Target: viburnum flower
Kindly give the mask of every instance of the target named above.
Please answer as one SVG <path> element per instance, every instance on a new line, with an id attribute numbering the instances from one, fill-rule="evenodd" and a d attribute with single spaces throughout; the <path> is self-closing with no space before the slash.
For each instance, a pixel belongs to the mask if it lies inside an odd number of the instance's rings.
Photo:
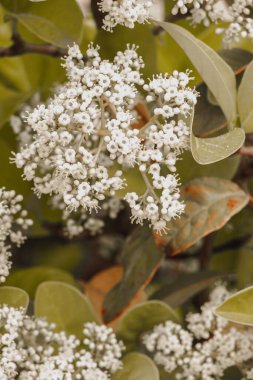
<path id="1" fill-rule="evenodd" d="M 220 317 L 216 317 L 213 312 L 214 308 L 232 294 L 222 285 L 218 285 L 210 295 L 210 301 L 202 305 L 200 313 L 191 313 L 186 316 L 186 329 L 171 321 L 155 326 L 152 331 L 144 335 L 143 340 L 144 346 L 150 353 L 157 364 L 162 366 L 166 372 L 171 373 L 176 370 L 175 378 L 178 380 L 213 380 L 222 378 L 226 369 L 237 366 L 241 371 L 244 376 L 243 379 L 251 379 L 252 374 L 250 360 L 252 364 L 253 356 L 253 352 L 252 348 L 253 340 L 253 331 L 249 329 L 242 329 L 231 326 L 228 321 Z"/>
<path id="2" fill-rule="evenodd" d="M 1 328 L 0 337 L 0 372 L 1 380 L 44 380 L 48 379 L 53 380 L 92 380 L 96 379 L 101 380 L 109 380 L 112 374 L 119 370 L 122 366 L 121 358 L 124 347 L 120 341 L 118 342 L 115 335 L 110 328 L 90 323 L 84 325 L 84 343 L 86 347 L 84 350 L 82 342 L 73 335 L 67 335 L 64 331 L 56 332 L 54 324 L 50 324 L 45 320 L 33 317 L 26 316 L 24 310 L 5 305 L 1 305 L 0 310 L 0 324 Z"/>
<path id="3" fill-rule="evenodd" d="M 133 29 L 135 22 L 144 23 L 149 18 L 150 10 L 153 4 L 153 0 L 102 0 L 98 3 L 100 11 L 106 14 L 103 20 L 103 27 L 105 30 L 112 31 L 115 26 L 119 24 Z"/>
<path id="4" fill-rule="evenodd" d="M 188 149 L 190 132 L 187 126 L 187 119 L 196 103 L 197 93 L 188 86 L 191 79 L 189 70 L 185 73 L 174 71 L 172 75 L 156 75 L 145 85 L 140 72 L 144 65 L 142 58 L 138 56 L 135 46 L 128 46 L 124 52 L 118 52 L 112 62 L 101 59 L 97 48 L 90 45 L 87 51 L 88 62 L 84 63 L 78 45 L 69 48 L 69 54 L 65 59 L 64 66 L 67 72 L 68 82 L 59 88 L 53 98 L 45 105 L 40 105 L 26 116 L 26 122 L 33 132 L 33 141 L 17 153 L 13 159 L 18 168 L 23 168 L 23 178 L 34 183 L 34 191 L 38 194 L 52 194 L 66 212 L 95 213 L 102 207 L 110 209 L 110 201 L 120 209 L 119 203 L 113 201 L 117 195 L 117 191 L 125 187 L 125 199 L 130 205 L 133 220 L 141 224 L 147 219 L 152 227 L 159 231 L 165 229 L 168 221 L 182 213 L 185 208 L 179 197 L 179 181 L 175 172 L 177 159 L 183 150 Z M 134 107 L 137 101 L 141 86 L 146 93 L 146 99 L 153 110 L 153 116 L 141 130 L 134 128 L 137 116 Z M 125 172 L 137 167 L 146 188 L 145 194 L 139 195 L 137 191 L 126 192 L 128 184 L 124 176 Z M 73 220 L 67 224 L 72 230 L 71 234 L 75 235 L 82 227 L 75 229 Z M 162 171 L 162 166 L 168 169 Z M 97 224 L 99 230 L 102 226 Z M 113 215 L 118 215 L 114 210 Z"/>
<path id="5" fill-rule="evenodd" d="M 33 223 L 31 219 L 27 218 L 27 211 L 22 208 L 21 203 L 24 197 L 16 194 L 14 190 L 8 191 L 4 188 L 0 188 L 0 221 L 1 219 L 0 228 L 0 282 L 4 282 L 9 273 L 10 268 L 11 264 L 10 258 L 11 254 L 10 252 L 11 244 L 18 246 L 22 245 L 26 239 L 26 236 L 22 233 L 29 228 Z"/>
<path id="6" fill-rule="evenodd" d="M 188 13 L 193 25 L 202 24 L 208 27 L 211 23 L 221 21 L 228 23 L 227 27 L 217 27 L 217 33 L 223 33 L 223 43 L 225 48 L 229 48 L 234 44 L 239 43 L 242 39 L 247 38 L 253 41 L 253 20 L 252 16 L 253 8 L 253 0 L 234 0 L 230 6 L 227 6 L 224 1 L 220 0 L 175 0 L 175 5 L 172 10 L 172 14 L 180 13 L 184 14 Z"/>
<path id="7" fill-rule="evenodd" d="M 100 203 L 100 209 L 98 213 L 96 212 L 91 214 L 80 209 L 79 212 L 70 214 L 65 210 L 65 204 L 63 201 L 61 196 L 56 195 L 51 198 L 49 203 L 54 209 L 58 209 L 62 211 L 62 219 L 64 224 L 63 229 L 64 234 L 68 237 L 71 238 L 75 237 L 83 233 L 87 233 L 92 236 L 101 233 L 105 225 L 104 219 L 106 218 L 115 219 L 118 215 L 119 211 L 124 207 L 123 202 L 121 199 L 115 196 L 107 197 L 104 201 Z M 17 144 L 19 149 L 32 143 L 34 135 L 34 132 L 32 128 L 24 122 L 27 113 L 32 111 L 37 105 L 41 103 L 41 98 L 39 93 L 35 93 L 28 102 L 24 103 L 16 113 L 17 114 L 11 116 L 9 121 L 17 140 Z"/>
<path id="8" fill-rule="evenodd" d="M 234 0 L 234 1 L 228 10 L 228 17 L 225 21 L 229 21 L 229 26 L 226 28 L 220 28 L 219 31 L 224 33 L 223 42 L 225 47 L 230 48 L 234 44 L 238 43 L 243 39 L 247 38 L 253 41 L 253 20 L 252 16 L 253 8 L 253 0 Z"/>

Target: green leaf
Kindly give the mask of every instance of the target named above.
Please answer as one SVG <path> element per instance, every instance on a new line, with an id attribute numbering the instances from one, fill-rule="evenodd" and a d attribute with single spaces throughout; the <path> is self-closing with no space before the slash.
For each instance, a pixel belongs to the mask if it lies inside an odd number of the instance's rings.
<path id="1" fill-rule="evenodd" d="M 10 274 L 6 281 L 6 285 L 15 286 L 24 289 L 28 293 L 31 298 L 34 298 L 37 287 L 43 282 L 52 280 L 67 283 L 74 286 L 77 286 L 77 284 L 72 276 L 68 273 L 62 270 L 54 268 L 46 267 L 40 266 L 42 267 L 36 267 L 18 270 Z"/>
<path id="2" fill-rule="evenodd" d="M 238 150 L 243 144 L 245 140 L 245 133 L 243 129 L 239 128 L 233 129 L 222 135 L 206 138 L 199 138 L 195 136 L 192 132 L 193 121 L 194 117 L 194 109 L 189 117 L 186 118 L 186 123 L 191 131 L 190 142 L 192 155 L 196 162 L 200 164 L 205 165 L 217 162 L 226 158 L 230 156 Z"/>
<path id="3" fill-rule="evenodd" d="M 240 155 L 234 155 L 223 160 L 212 164 L 206 165 L 200 165 L 194 160 L 190 151 L 185 151 L 180 157 L 177 163 L 177 171 L 179 175 L 181 183 L 183 184 L 195 178 L 206 177 L 214 177 L 226 179 L 232 179 L 236 173 L 240 163 Z"/>
<path id="4" fill-rule="evenodd" d="M 147 356 L 143 354 L 139 353 L 130 353 L 123 358 L 123 368 L 112 375 L 111 380 L 159 380 L 159 373 L 157 368 L 152 360 Z"/>
<path id="5" fill-rule="evenodd" d="M 54 0 L 37 2 L 33 2 L 26 0 L 1 0 L 3 5 L 11 14 L 13 16 L 17 17 L 26 28 L 35 35 L 45 41 L 60 47 L 66 47 L 68 43 L 80 42 L 82 35 L 82 28 L 83 16 L 80 8 L 75 0 Z"/>
<path id="6" fill-rule="evenodd" d="M 181 190 L 181 198 L 185 203 L 185 212 L 181 217 L 174 220 L 168 224 L 168 230 L 167 234 L 157 238 L 157 244 L 162 247 L 171 255 L 177 254 L 185 250 L 205 236 L 225 225 L 230 218 L 241 210 L 248 203 L 249 199 L 248 195 L 236 184 L 227 180 L 209 177 L 204 177 L 199 179 L 197 178 L 184 185 Z"/>
<path id="7" fill-rule="evenodd" d="M 208 89 L 205 83 L 201 83 L 196 89 L 198 91 L 199 95 L 196 106 L 195 107 L 193 125 L 192 130 L 195 136 L 200 137 L 207 137 L 222 130 L 227 130 L 227 124 L 226 119 L 222 111 L 219 106 L 211 104 L 208 99 Z"/>
<path id="8" fill-rule="evenodd" d="M 75 334 L 78 338 L 82 338 L 83 325 L 87 322 L 98 322 L 98 319 L 87 297 L 74 287 L 66 283 L 54 281 L 43 282 L 38 288 L 35 297 L 35 317 L 46 317 L 49 323 L 55 323 L 58 331 L 65 331 L 69 334 Z"/>
<path id="9" fill-rule="evenodd" d="M 221 305 L 214 311 L 216 315 L 227 319 L 233 322 L 253 326 L 253 287 L 250 287 L 238 292 L 230 297 Z"/>
<path id="10" fill-rule="evenodd" d="M 244 49 L 238 48 L 232 48 L 234 49 L 230 49 L 220 50 L 219 54 L 228 64 L 235 72 L 251 62 L 253 58 L 253 54 L 250 52 Z"/>
<path id="11" fill-rule="evenodd" d="M 154 293 L 151 297 L 153 299 L 160 299 L 167 303 L 171 306 L 176 308 L 182 305 L 191 298 L 215 282 L 229 275 L 225 273 L 206 272 L 192 273 L 188 274 L 184 274 L 178 278 L 178 280 L 171 282 L 160 289 Z"/>
<path id="12" fill-rule="evenodd" d="M 23 290 L 15 287 L 7 286 L 3 286 L 5 287 L 0 287 L 0 305 L 6 304 L 12 307 L 18 308 L 22 308 L 27 309 L 29 302 L 29 297 L 27 293 Z"/>
<path id="13" fill-rule="evenodd" d="M 154 21 L 172 36 L 184 51 L 198 71 L 209 88 L 217 100 L 225 115 L 228 121 L 232 124 L 234 123 L 236 116 L 236 83 L 235 76 L 231 68 L 227 64 L 216 52 L 203 42 L 195 37 L 185 29 L 176 24 Z"/>
<path id="14" fill-rule="evenodd" d="M 239 128 L 234 128 L 236 129 L 231 130 L 224 134 L 218 136 L 207 138 L 199 138 L 191 134 L 191 148 L 192 154 L 195 160 L 200 164 L 205 165 L 217 162 L 226 158 L 230 156 L 234 153 L 241 148 L 244 143 L 245 139 L 245 133 L 243 129 Z"/>
<path id="15" fill-rule="evenodd" d="M 151 279 L 162 259 L 163 253 L 158 250 L 156 246 L 150 229 L 146 226 L 144 227 L 136 228 L 134 232 L 127 239 L 121 254 L 121 262 L 124 268 L 124 273 L 122 281 L 113 288 L 106 297 L 104 305 L 104 318 L 106 322 L 113 320 L 117 316 L 119 316 L 132 300 L 136 293 L 146 285 Z"/>
<path id="16" fill-rule="evenodd" d="M 178 318 L 173 309 L 164 303 L 160 301 L 148 301 L 131 308 L 125 312 L 118 322 L 118 326 L 116 331 L 119 339 L 123 340 L 126 347 L 127 352 L 137 349 L 140 343 L 140 338 L 143 333 L 147 331 L 152 329 L 156 325 L 162 323 L 168 320 L 171 320 L 179 324 Z"/>
<path id="17" fill-rule="evenodd" d="M 242 128 L 248 133 L 253 132 L 253 60 L 247 68 L 244 74 L 240 85 L 238 91 L 238 107 L 240 119 Z"/>
<path id="18" fill-rule="evenodd" d="M 73 39 L 66 35 L 64 31 L 59 29 L 53 22 L 42 17 L 35 15 L 27 13 L 28 14 L 24 14 L 20 13 L 17 17 L 20 23 L 42 40 L 53 44 L 60 47 L 65 47 L 73 43 Z"/>

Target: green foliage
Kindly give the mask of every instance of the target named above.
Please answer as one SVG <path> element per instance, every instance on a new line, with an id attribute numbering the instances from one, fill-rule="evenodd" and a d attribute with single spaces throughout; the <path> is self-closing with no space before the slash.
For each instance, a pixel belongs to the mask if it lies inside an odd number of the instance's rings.
<path id="1" fill-rule="evenodd" d="M 0 303 L 27 309 L 30 297 L 34 301 L 35 315 L 55 323 L 58 330 L 82 337 L 83 323 L 91 321 L 100 322 L 89 300 L 80 290 L 83 282 L 89 283 L 92 276 L 119 263 L 123 265 L 124 274 L 113 289 L 109 284 L 118 282 L 112 277 L 105 287 L 112 289 L 106 294 L 93 285 L 94 308 L 98 299 L 104 298 L 103 317 L 105 322 L 117 322 L 116 333 L 126 346 L 123 369 L 113 375 L 112 380 L 174 380 L 176 375 L 167 373 L 157 368 L 148 356 L 132 351 L 143 350 L 140 339 L 143 333 L 168 320 L 179 322 L 177 314 L 171 307 L 180 308 L 178 314 L 182 315 L 188 307 L 192 310 L 210 286 L 220 279 L 232 279 L 238 288 L 251 285 L 253 281 L 253 264 L 252 243 L 253 213 L 250 196 L 244 190 L 252 192 L 252 157 L 244 158 L 235 153 L 245 144 L 250 148 L 252 144 L 253 120 L 253 59 L 252 46 L 245 44 L 233 49 L 219 51 L 221 47 L 221 37 L 214 33 L 217 26 L 191 28 L 187 19 L 172 23 L 158 22 L 167 33 L 155 35 L 152 24 L 136 25 L 133 30 L 118 26 L 112 34 L 97 28 L 91 15 L 84 19 L 76 0 L 1 0 L 0 11 L 0 50 L 12 44 L 13 19 L 17 21 L 19 35 L 25 43 L 46 46 L 55 51 L 55 56 L 19 52 L 17 56 L 0 57 L 0 126 L 4 126 L 0 133 L 0 153 L 1 165 L 0 187 L 5 186 L 24 195 L 25 205 L 35 222 L 27 242 L 21 250 L 13 252 L 14 267 L 4 286 L 0 286 Z M 10 165 L 9 159 L 12 151 L 16 150 L 16 141 L 8 123 L 10 116 L 18 110 L 38 91 L 44 102 L 52 94 L 51 87 L 66 80 L 59 56 L 65 54 L 67 45 L 78 42 L 84 55 L 87 45 L 92 41 L 100 46 L 101 57 L 112 60 L 117 51 L 126 49 L 127 44 L 139 45 L 138 51 L 145 63 L 144 78 L 152 78 L 154 74 L 191 69 L 199 96 L 195 111 L 186 121 L 191 131 L 191 151 L 184 153 L 177 165 L 177 171 L 183 185 L 181 195 L 186 207 L 181 217 L 170 221 L 166 235 L 153 237 L 152 231 L 146 226 L 132 230 L 127 209 L 123 211 L 115 222 L 106 223 L 104 236 L 96 237 L 83 236 L 71 242 L 67 242 L 60 223 L 60 214 L 48 207 L 47 198 L 38 200 L 33 194 L 29 183 L 23 181 L 15 165 Z M 237 323 L 253 326 L 253 286 L 235 294 L 216 310 L 216 314 Z M 142 196 L 146 188 L 138 167 L 125 172 L 127 186 L 117 193 L 122 199 L 127 192 L 133 191 Z M 200 272 L 186 273 L 188 256 L 200 263 L 205 253 L 205 245 L 201 240 L 216 230 L 210 252 L 210 260 Z M 237 369 L 233 368 L 224 375 L 224 380 L 240 379 Z M 171 11 L 175 1 L 165 0 L 167 12 Z M 113 173 L 121 167 L 116 164 L 109 169 Z M 151 282 L 148 295 L 142 290 Z M 148 297 L 153 300 L 137 303 Z M 78 283 L 70 272 L 80 279 Z M 174 260 L 173 255 L 183 253 Z M 163 176 L 169 173 L 163 168 Z M 121 250 L 121 245 L 126 236 L 126 240 Z"/>
<path id="2" fill-rule="evenodd" d="M 142 379 L 149 380 L 159 380 L 159 373 L 157 368 L 153 362 L 148 356 L 138 353 L 131 353 L 123 358 L 123 369 L 118 371 L 112 376 L 112 380 L 138 380 Z"/>
<path id="3" fill-rule="evenodd" d="M 98 319 L 88 299 L 78 290 L 74 287 L 66 283 L 54 281 L 48 281 L 43 283 L 38 287 L 35 298 L 34 307 L 36 317 L 46 317 L 49 323 L 55 323 L 59 332 L 63 330 L 70 334 L 75 334 L 78 338 L 82 337 L 83 327 L 84 323 L 93 321 L 98 322 Z"/>
<path id="4" fill-rule="evenodd" d="M 236 119 L 236 82 L 234 73 L 230 67 L 218 54 L 202 41 L 198 39 L 185 29 L 178 25 L 162 22 L 157 23 L 174 38 L 176 42 L 180 45 L 198 71 L 212 93 L 213 96 L 223 111 L 229 124 L 231 130 L 221 136 L 213 137 L 206 139 L 197 137 L 191 134 L 191 148 L 194 159 L 201 164 L 208 164 L 219 161 L 231 155 L 239 149 L 244 144 L 245 136 L 243 129 L 233 129 Z M 193 119 L 193 114 L 190 124 L 192 125 Z"/>
<path id="5" fill-rule="evenodd" d="M 253 61 L 252 61 L 247 68 L 243 76 L 238 92 L 238 108 L 241 122 L 242 128 L 244 128 L 247 133 L 253 132 L 253 88 L 252 84 L 253 78 Z"/>
<path id="6" fill-rule="evenodd" d="M 137 349 L 140 343 L 140 339 L 141 335 L 147 331 L 152 329 L 156 325 L 164 322 L 170 320 L 177 323 L 179 320 L 173 309 L 164 303 L 160 301 L 147 301 L 131 308 L 125 312 L 123 316 L 119 320 L 117 328 L 117 335 L 124 343 L 126 347 L 127 352 Z"/>
<path id="7" fill-rule="evenodd" d="M 226 179 L 232 179 L 236 173 L 240 162 L 240 155 L 234 155 L 223 160 L 212 164 L 205 165 L 201 165 L 194 160 L 190 151 L 187 151 L 182 154 L 181 159 L 177 163 L 177 171 L 179 174 L 182 184 L 184 184 L 195 178 L 208 177 L 214 177 Z"/>
<path id="8" fill-rule="evenodd" d="M 250 287 L 236 293 L 229 298 L 221 305 L 215 310 L 215 314 L 222 317 L 227 319 L 230 321 L 247 325 L 253 325 L 253 287 Z"/>
<path id="9" fill-rule="evenodd" d="M 38 287 L 42 282 L 54 280 L 55 281 L 67 283 L 74 286 L 77 286 L 77 284 L 72 276 L 68 273 L 62 270 L 54 268 L 46 267 L 36 267 L 19 270 L 16 271 L 9 276 L 6 281 L 6 285 L 15 286 L 24 290 L 28 293 L 31 298 L 34 298 L 36 291 Z"/>
<path id="10" fill-rule="evenodd" d="M 204 272 L 184 274 L 185 275 L 180 276 L 178 280 L 171 282 L 171 281 L 163 286 L 150 296 L 153 299 L 160 299 L 167 303 L 171 306 L 176 308 L 183 305 L 187 301 L 194 296 L 214 283 L 221 279 L 226 277 L 226 274 L 222 273 L 204 271 Z"/>
<path id="11" fill-rule="evenodd" d="M 220 58 L 218 54 L 207 45 L 195 37 L 188 31 L 178 25 L 162 22 L 157 23 L 168 32 L 184 50 L 198 71 L 203 79 L 214 95 L 226 116 L 227 120 L 233 124 L 236 113 L 236 88 L 235 75 L 229 66 Z"/>
<path id="12" fill-rule="evenodd" d="M 226 133 L 215 137 L 206 138 L 199 138 L 192 135 L 191 138 L 191 148 L 194 159 L 199 163 L 203 165 L 214 163 L 218 161 L 222 160 L 230 156 L 241 148 L 244 143 L 245 139 L 245 134 L 243 129 L 239 128 L 236 128 Z"/>
<path id="13" fill-rule="evenodd" d="M 124 273 L 123 278 L 119 284 L 118 284 L 110 291 L 105 300 L 104 307 L 104 318 L 106 322 L 110 321 L 120 314 L 130 302 L 136 293 L 149 282 L 162 259 L 163 255 L 157 248 L 153 238 L 148 227 L 140 227 L 135 229 L 133 233 L 127 239 L 121 253 L 121 262 L 124 268 Z"/>
<path id="14" fill-rule="evenodd" d="M 12 307 L 21 308 L 27 309 L 29 302 L 29 297 L 27 293 L 23 290 L 15 287 L 9 286 L 2 286 L 4 287 L 0 287 L 0 304 L 2 305 L 6 304 Z"/>
<path id="15" fill-rule="evenodd" d="M 2 4 L 10 14 L 13 17 L 17 18 L 20 23 L 32 33 L 44 41 L 52 43 L 57 46 L 64 47 L 74 42 L 80 42 L 81 38 L 82 24 L 83 17 L 80 9 L 75 0 L 53 0 L 42 2 L 31 2 L 28 0 L 2 0 Z M 71 13 L 68 11 L 71 7 Z M 69 23 L 65 21 L 69 19 Z"/>

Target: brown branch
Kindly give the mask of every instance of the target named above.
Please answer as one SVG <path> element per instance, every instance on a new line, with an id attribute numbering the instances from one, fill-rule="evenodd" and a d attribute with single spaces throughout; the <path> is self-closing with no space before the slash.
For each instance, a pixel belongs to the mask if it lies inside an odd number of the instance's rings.
<path id="1" fill-rule="evenodd" d="M 253 157 L 253 146 L 244 146 L 238 150 L 237 153 L 238 154 L 242 156 L 244 156 Z"/>
<path id="2" fill-rule="evenodd" d="M 17 56 L 27 54 L 39 54 L 48 55 L 54 57 L 62 57 L 67 53 L 67 49 L 60 48 L 48 43 L 44 44 L 37 44 L 29 43 L 23 40 L 18 31 L 18 21 L 16 17 L 10 16 L 5 16 L 5 21 L 11 23 L 12 33 L 11 39 L 12 43 L 9 47 L 0 47 L 0 58 Z"/>
<path id="3" fill-rule="evenodd" d="M 16 42 L 11 45 L 12 46 L 6 47 L 0 47 L 0 58 L 17 56 L 27 54 L 39 54 L 46 55 L 54 57 L 61 57 L 67 54 L 67 50 L 65 49 L 54 46 L 50 44 L 35 44 L 27 43 L 22 40 L 21 39 L 18 43 Z"/>

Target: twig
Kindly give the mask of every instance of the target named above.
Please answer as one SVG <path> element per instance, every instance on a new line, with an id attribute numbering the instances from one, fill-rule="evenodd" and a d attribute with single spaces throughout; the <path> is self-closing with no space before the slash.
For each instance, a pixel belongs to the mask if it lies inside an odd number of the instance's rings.
<path id="1" fill-rule="evenodd" d="M 22 55 L 27 54 L 41 54 L 50 56 L 55 57 L 61 57 L 67 54 L 67 50 L 65 49 L 54 46 L 50 44 L 33 44 L 27 43 L 20 39 L 17 43 L 17 41 L 9 47 L 4 48 L 0 46 L 0 56 L 1 58 L 6 57 L 10 57 Z"/>
<path id="2" fill-rule="evenodd" d="M 11 40 L 12 42 L 11 46 L 5 47 L 0 47 L 0 57 L 11 57 L 16 56 L 33 53 L 36 54 L 41 54 L 48 55 L 54 57 L 60 57 L 66 54 L 68 50 L 61 48 L 57 47 L 50 44 L 37 44 L 29 43 L 23 40 L 18 31 L 18 21 L 15 17 L 9 16 L 5 18 L 5 21 L 10 21 L 12 26 L 12 33 Z"/>
<path id="3" fill-rule="evenodd" d="M 253 146 L 244 146 L 238 150 L 237 153 L 238 154 L 242 156 L 246 156 L 253 157 Z"/>

